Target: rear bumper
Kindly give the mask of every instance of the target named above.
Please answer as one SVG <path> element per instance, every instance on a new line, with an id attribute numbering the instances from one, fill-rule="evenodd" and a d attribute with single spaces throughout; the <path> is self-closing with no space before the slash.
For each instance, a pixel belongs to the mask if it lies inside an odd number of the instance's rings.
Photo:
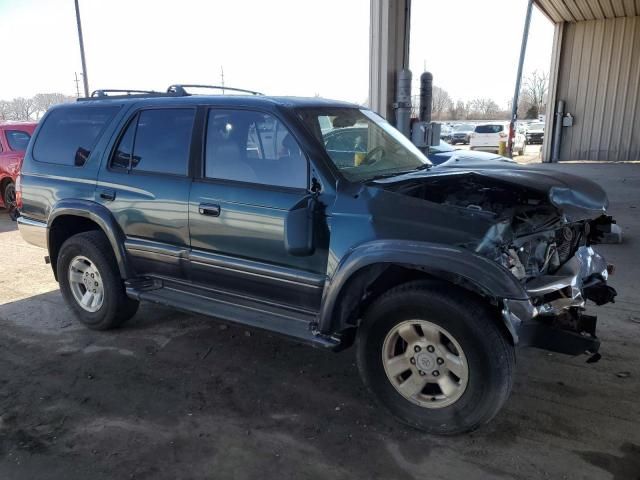
<path id="1" fill-rule="evenodd" d="M 26 242 L 41 248 L 47 248 L 47 227 L 46 223 L 21 216 L 17 219 L 18 228 L 22 237 Z"/>

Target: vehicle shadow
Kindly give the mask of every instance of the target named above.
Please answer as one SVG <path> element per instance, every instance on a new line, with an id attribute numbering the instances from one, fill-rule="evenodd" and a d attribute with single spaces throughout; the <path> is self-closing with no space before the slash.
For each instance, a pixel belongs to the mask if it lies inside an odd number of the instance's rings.
<path id="1" fill-rule="evenodd" d="M 519 357 L 517 379 L 510 401 L 494 421 L 473 434 L 446 438 L 429 436 L 397 422 L 376 405 L 358 376 L 353 349 L 337 354 L 310 348 L 271 334 L 147 304 L 122 328 L 106 332 L 92 331 L 78 324 L 57 290 L 0 305 L 0 365 L 6 365 L 0 385 L 0 409 L 4 420 L 0 440 L 22 441 L 22 451 L 86 474 L 94 468 L 110 468 L 113 473 L 123 473 L 109 459 L 116 455 L 121 465 L 152 465 L 169 476 L 177 466 L 171 457 L 189 458 L 190 465 L 210 465 L 215 457 L 215 470 L 223 479 L 226 474 L 260 472 L 263 479 L 306 470 L 308 478 L 381 478 L 418 477 L 430 473 L 433 478 L 451 478 L 450 472 L 475 478 L 511 477 L 515 471 L 523 478 L 536 478 L 536 462 L 545 462 L 547 456 L 562 454 L 562 462 L 545 467 L 552 477 L 562 472 L 592 472 L 591 467 L 576 451 L 605 451 L 617 434 L 637 443 L 628 422 L 637 416 L 637 407 L 619 418 L 593 413 L 600 405 L 589 400 L 600 397 L 603 404 L 611 401 L 611 395 L 631 395 L 620 389 L 606 393 L 611 385 L 588 384 L 584 361 L 568 361 L 536 351 L 527 351 Z M 122 449 L 133 442 L 145 448 Z M 525 453 L 529 458 L 525 466 L 518 459 Z M 586 381 L 573 381 L 581 374 Z M 102 458 L 91 451 L 104 452 Z M 597 369 L 589 375 L 602 375 Z"/>
<path id="2" fill-rule="evenodd" d="M 0 209 L 0 233 L 3 233 L 17 230 L 17 225 L 16 221 L 12 219 L 7 209 Z"/>

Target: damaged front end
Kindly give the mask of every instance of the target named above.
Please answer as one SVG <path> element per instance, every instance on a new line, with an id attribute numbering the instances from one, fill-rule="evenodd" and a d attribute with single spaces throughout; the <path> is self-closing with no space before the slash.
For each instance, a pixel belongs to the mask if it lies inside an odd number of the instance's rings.
<path id="1" fill-rule="evenodd" d="M 502 299 L 502 315 L 516 342 L 520 345 L 528 345 L 568 354 L 596 353 L 599 347 L 596 331 L 596 317 L 585 313 L 587 300 L 599 305 L 615 301 L 616 291 L 606 283 L 614 268 L 591 247 L 611 231 L 614 220 L 605 214 L 608 203 L 605 192 L 595 183 L 572 175 L 515 169 L 499 171 L 473 172 L 424 178 L 419 184 L 405 184 L 400 192 L 455 209 L 473 213 L 475 220 L 482 218 L 488 227 L 482 237 L 461 245 L 504 266 L 522 285 L 529 299 Z"/>
<path id="2" fill-rule="evenodd" d="M 567 354 L 597 353 L 600 343 L 596 336 L 596 316 L 585 314 L 588 299 L 599 306 L 614 301 L 617 292 L 606 283 L 613 269 L 592 247 L 609 231 L 614 222 L 612 218 L 603 214 L 607 206 L 606 196 L 590 197 L 582 192 L 563 187 L 549 189 L 544 196 L 529 189 L 522 189 L 516 202 L 504 207 L 499 213 L 500 221 L 491 228 L 476 248 L 476 252 L 491 257 L 510 271 L 523 285 L 533 308 L 518 319 L 517 336 L 519 345 L 527 345 Z M 514 310 L 505 300 L 502 311 L 510 322 L 514 322 Z M 495 207 L 497 199 L 488 190 L 484 193 L 493 198 Z M 596 211 L 598 215 L 594 219 L 590 218 Z M 516 200 L 512 195 L 510 201 Z"/>

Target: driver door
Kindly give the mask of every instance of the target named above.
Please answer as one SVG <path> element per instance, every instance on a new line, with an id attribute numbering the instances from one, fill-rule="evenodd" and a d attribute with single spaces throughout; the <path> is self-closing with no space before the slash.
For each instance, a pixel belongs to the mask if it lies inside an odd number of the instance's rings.
<path id="1" fill-rule="evenodd" d="M 210 288 L 229 290 L 248 297 L 255 297 L 272 302 L 314 310 L 319 307 L 326 276 L 328 239 L 320 240 L 313 254 L 305 256 L 292 256 L 285 247 L 285 220 L 289 211 L 309 195 L 308 160 L 283 122 L 269 113 L 240 109 L 224 109 L 212 108 L 207 112 L 202 173 L 192 184 L 189 205 L 189 224 L 191 243 L 191 274 L 194 281 Z M 316 221 L 326 223 L 326 219 L 319 215 Z"/>

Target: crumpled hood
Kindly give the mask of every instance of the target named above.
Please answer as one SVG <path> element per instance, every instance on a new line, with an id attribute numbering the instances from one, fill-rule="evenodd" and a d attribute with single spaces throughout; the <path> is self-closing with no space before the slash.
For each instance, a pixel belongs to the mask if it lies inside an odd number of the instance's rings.
<path id="1" fill-rule="evenodd" d="M 597 183 L 579 176 L 553 170 L 539 169 L 496 162 L 495 166 L 484 166 L 472 169 L 458 168 L 443 168 L 444 164 L 437 168 L 378 180 L 376 183 L 385 184 L 415 180 L 419 178 L 429 179 L 447 177 L 451 178 L 458 177 L 462 179 L 469 176 L 482 177 L 526 188 L 546 195 L 552 205 L 562 211 L 570 222 L 594 218 L 605 213 L 609 205 L 606 193 Z"/>

